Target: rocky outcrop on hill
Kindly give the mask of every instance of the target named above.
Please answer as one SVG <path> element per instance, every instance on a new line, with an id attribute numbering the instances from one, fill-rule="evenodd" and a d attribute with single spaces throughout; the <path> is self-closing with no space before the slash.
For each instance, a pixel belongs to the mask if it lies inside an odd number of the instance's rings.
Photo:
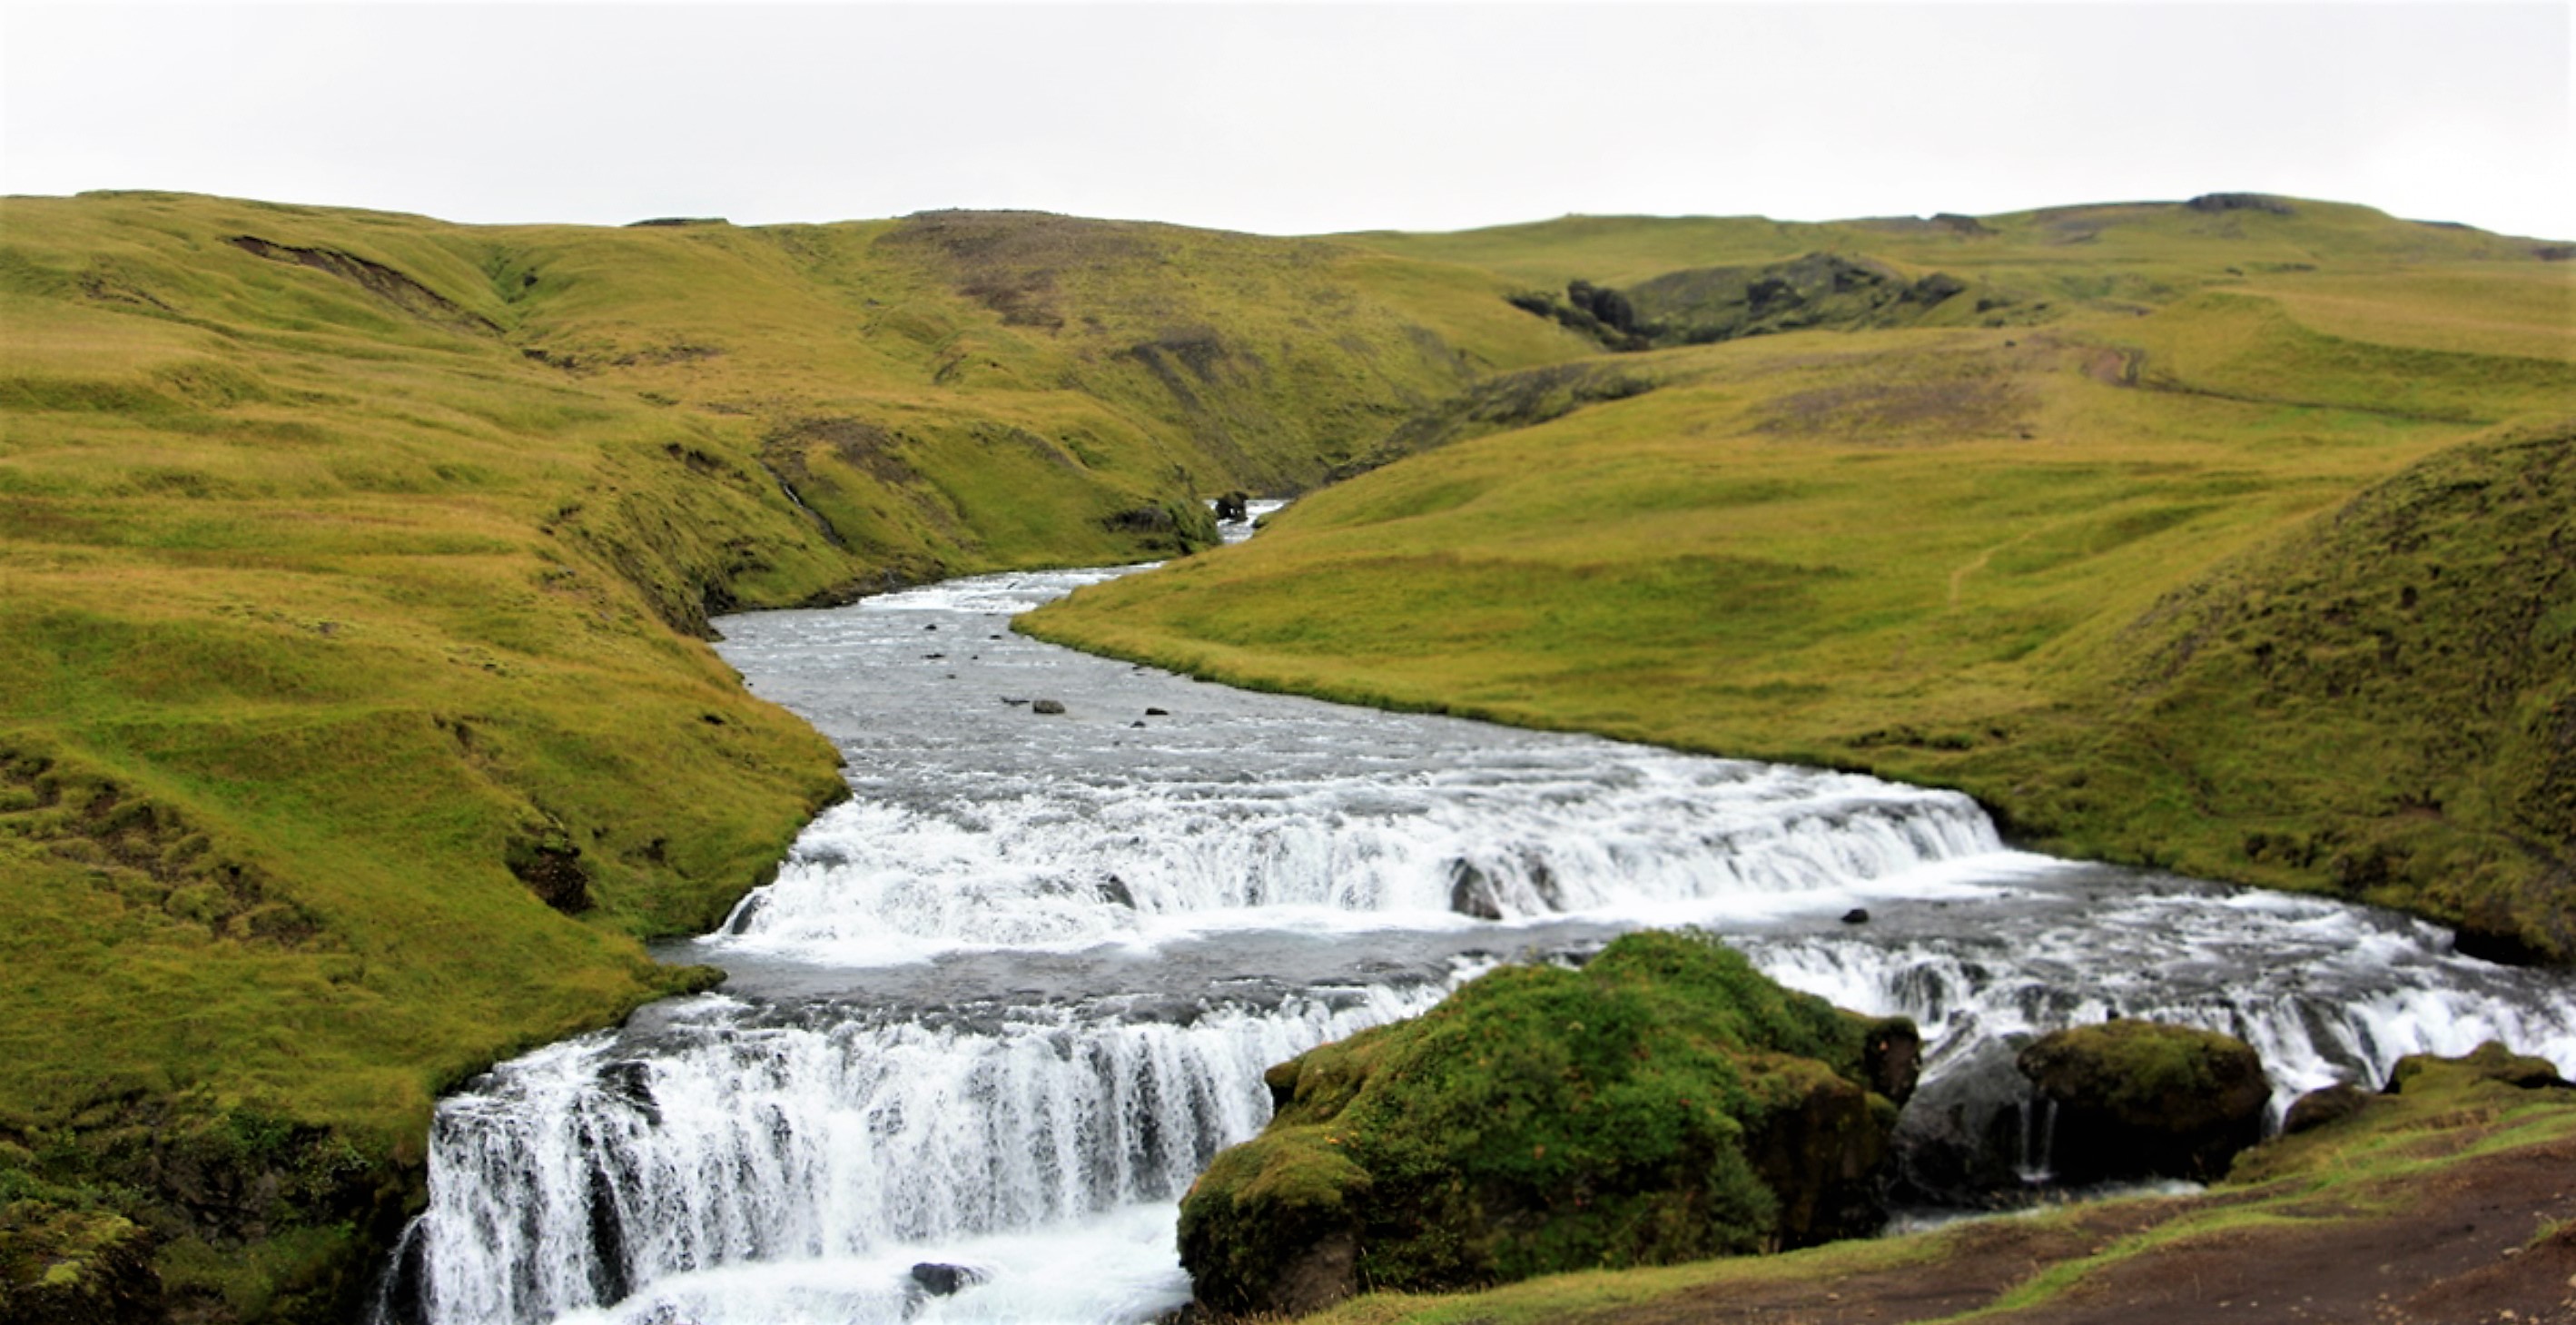
<path id="1" fill-rule="evenodd" d="M 1182 1202 L 1180 1245 L 1200 1305 L 1218 1313 L 1307 1312 L 1359 1288 L 1432 1288 L 1507 1280 L 1574 1268 L 1647 1264 L 1797 1246 L 1873 1231 L 1884 1217 L 1879 1193 L 1898 1101 L 1912 1089 L 1917 1040 L 1910 1022 L 1866 1019 L 1775 985 L 1710 937 L 1652 932 L 1618 939 L 1582 971 L 1509 966 L 1469 984 L 1428 1014 L 1325 1046 L 1270 1070 L 1277 1115 L 1261 1137 L 1220 1154 Z"/>

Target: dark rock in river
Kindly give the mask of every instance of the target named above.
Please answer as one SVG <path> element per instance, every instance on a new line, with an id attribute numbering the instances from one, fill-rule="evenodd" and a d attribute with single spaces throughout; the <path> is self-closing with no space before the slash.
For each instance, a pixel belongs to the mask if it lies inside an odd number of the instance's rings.
<path id="1" fill-rule="evenodd" d="M 1922 1059 L 1921 1035 L 1913 1022 L 1904 1017 L 1877 1019 L 1864 1040 L 1862 1054 L 1863 1081 L 1870 1089 L 1901 1106 L 1908 1102 L 1918 1084 Z"/>
<path id="2" fill-rule="evenodd" d="M 2030 1126 L 2031 1084 L 2014 1062 L 2021 1039 L 1988 1040 L 1919 1089 L 1906 1104 L 1894 1136 L 1897 1200 L 1944 1206 L 1967 1207 L 2011 1203 L 2024 1193 L 2023 1167 L 2032 1163 Z"/>
<path id="3" fill-rule="evenodd" d="M 1061 701 L 1050 699 L 1037 699 L 1030 704 L 1032 713 L 1044 715 L 1062 715 L 1067 711 Z"/>
<path id="4" fill-rule="evenodd" d="M 1318 1048 L 1265 1074 L 1277 1111 L 1260 1138 L 1219 1153 L 1181 1203 L 1180 1250 L 1201 1307 L 1222 1314 L 1309 1312 L 1367 1286 L 1410 1291 L 1476 1285 L 1572 1269 L 1655 1264 L 1813 1243 L 1872 1232 L 1885 1218 L 1880 1196 L 1897 1105 L 1870 1087 L 1872 1055 L 1888 1081 L 1905 1080 L 1916 1040 L 1910 1021 L 1865 1019 L 1777 986 L 1713 938 L 1644 932 L 1615 940 L 1579 972 L 1541 965 L 1504 967 L 1465 986 L 1429 1013 Z"/>
<path id="5" fill-rule="evenodd" d="M 971 1267 L 939 1263 L 917 1263 L 910 1268 L 910 1278 L 922 1291 L 933 1296 L 948 1296 L 983 1282 L 987 1277 L 985 1273 Z"/>
<path id="6" fill-rule="evenodd" d="M 1479 867 L 1465 860 L 1452 861 L 1449 909 L 1455 913 L 1489 921 L 1500 921 L 1504 914 L 1498 889 L 1489 875 Z"/>
<path id="7" fill-rule="evenodd" d="M 1249 518 L 1248 504 L 1249 500 L 1248 494 L 1235 490 L 1214 499 L 1214 514 L 1219 521 L 1239 523 Z"/>
<path id="8" fill-rule="evenodd" d="M 2046 1162 L 2056 1179 L 2069 1184 L 2162 1177 L 2207 1181 L 2223 1176 L 2235 1154 L 2261 1139 L 2270 1090 L 2259 1057 L 2249 1045 L 2233 1037 L 2181 1026 L 2137 1020 L 2120 1020 L 2050 1033 L 2022 1050 L 2015 1061 L 2052 1117 L 2043 1120 L 2051 1140 Z"/>
<path id="9" fill-rule="evenodd" d="M 652 1067 L 644 1060 L 626 1059 L 607 1062 L 598 1069 L 596 1081 L 603 1091 L 624 1101 L 652 1124 L 659 1125 L 663 1118 L 652 1088 Z"/>
<path id="10" fill-rule="evenodd" d="M 1841 922 L 1848 925 L 1867 924 L 1871 918 L 1869 912 L 1864 908 L 1855 907 L 1847 911 L 1841 918 Z"/>

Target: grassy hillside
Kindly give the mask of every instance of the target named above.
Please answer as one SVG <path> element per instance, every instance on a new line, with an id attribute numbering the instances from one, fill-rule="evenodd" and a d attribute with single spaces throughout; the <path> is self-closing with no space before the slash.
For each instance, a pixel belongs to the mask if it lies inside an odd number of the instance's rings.
<path id="1" fill-rule="evenodd" d="M 16 921 L 1 934 L 0 1293 L 75 1260 L 189 1318 L 344 1318 L 367 1262 L 413 1199 L 432 1093 L 503 1054 L 615 1018 L 704 974 L 653 967 L 636 940 L 711 924 L 840 786 L 829 745 L 787 714 L 751 699 L 701 638 L 713 610 L 822 601 L 932 575 L 1032 564 L 1138 560 L 1211 541 L 1202 496 L 1309 484 L 1408 413 L 1482 373 L 1581 352 L 1581 340 L 1506 305 L 1501 279 L 1347 247 L 1028 215 L 949 215 L 823 227 L 466 228 L 408 217 L 163 195 L 0 201 L 0 905 Z"/>
<path id="2" fill-rule="evenodd" d="M 2576 735 L 2563 721 L 2576 669 L 2563 619 L 2576 613 L 2576 507 L 2563 473 L 2576 439 L 2576 284 L 2532 244 L 2324 205 L 2265 200 L 2266 206 L 2074 208 L 1954 226 L 1839 227 L 1861 261 L 1900 271 L 1937 251 L 1968 288 L 2107 289 L 2017 324 L 1813 330 L 1594 359 L 1490 380 L 1397 431 L 1414 456 L 1303 500 L 1257 542 L 1089 591 L 1026 620 L 1040 635 L 1236 681 L 1722 751 L 1862 768 L 1970 789 L 2039 846 L 2404 905 L 2468 927 L 2494 950 L 2576 955 L 2568 890 L 2576 827 L 2564 797 Z M 1581 222 L 1382 243 L 1523 272 L 1761 259 L 1754 242 L 1816 243 L 1807 230 L 1732 222 Z"/>
<path id="3" fill-rule="evenodd" d="M 1363 476 L 1304 501 L 1261 541 L 1087 595 L 1038 623 L 1050 633 L 1252 681 L 1957 782 L 2047 843 L 2415 904 L 2551 954 L 2572 942 L 2558 911 L 2568 799 L 2562 418 L 2576 399 L 2569 273 L 2559 248 L 2325 204 L 2242 198 L 1817 226 L 1722 220 L 1579 219 L 1460 235 L 1281 240 L 1029 214 L 948 213 L 824 226 L 458 227 L 422 218 L 162 194 L 0 199 L 0 895 L 10 1072 L 0 1076 L 0 1294 L 32 1285 L 97 1316 L 337 1320 L 409 1202 L 432 1094 L 487 1062 L 703 978 L 650 965 L 638 940 L 709 924 L 840 784 L 821 738 L 747 694 L 702 639 L 714 611 L 832 600 L 952 572 L 1167 556 L 1208 542 L 1202 497 Z"/>

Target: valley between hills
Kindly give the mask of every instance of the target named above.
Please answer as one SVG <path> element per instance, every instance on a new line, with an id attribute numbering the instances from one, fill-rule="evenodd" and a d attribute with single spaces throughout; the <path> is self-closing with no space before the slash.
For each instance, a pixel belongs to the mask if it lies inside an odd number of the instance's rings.
<path id="1" fill-rule="evenodd" d="M 833 603 L 971 572 L 1170 559 L 1024 618 L 1028 634 L 1227 683 L 1858 771 L 1968 792 L 2031 848 L 2398 908 L 2458 929 L 2462 949 L 2516 963 L 2576 960 L 2576 247 L 2261 194 L 1846 223 L 1586 217 L 1468 232 L 1280 239 L 1024 213 L 939 213 L 830 225 L 460 226 L 409 216 L 147 192 L 0 200 L 0 907 L 1 1302 L 48 1319 L 348 1320 L 420 1196 L 432 1101 L 498 1060 L 722 978 L 649 960 L 643 942 L 711 928 L 845 788 L 831 744 L 746 688 L 708 644 L 712 614 Z M 2260 1197 L 2213 1196 L 2169 1223 L 2069 1214 L 1992 1257 L 2056 1267 L 1995 1284 L 2035 1311 L 2082 1277 L 2190 1241 L 2403 1217 L 2416 1191 L 2488 1191 L 2519 1155 L 2563 1151 L 2576 1110 L 2472 1081 L 2248 1168 Z M 1784 1273 L 1866 1276 L 1985 1245 L 1972 1232 L 1509 1291 L 1453 1318 L 1541 1319 Z M 1298 498 L 1257 540 L 1220 549 L 1205 501 L 1231 493 Z M 2525 1222 L 2530 1266 L 2574 1272 L 2565 1238 Z M 1363 1300 L 1337 1320 L 1410 1318 Z"/>

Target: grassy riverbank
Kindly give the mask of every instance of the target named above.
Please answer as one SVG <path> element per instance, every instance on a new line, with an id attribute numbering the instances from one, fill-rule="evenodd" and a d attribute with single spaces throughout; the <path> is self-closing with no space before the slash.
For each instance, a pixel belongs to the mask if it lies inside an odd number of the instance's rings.
<path id="1" fill-rule="evenodd" d="M 1082 593 L 1023 620 L 1041 636 L 1239 683 L 1869 771 L 1969 789 L 2036 846 L 2404 906 L 2465 925 L 2494 948 L 2563 958 L 2576 950 L 2570 867 L 2576 860 L 2576 564 L 2570 267 L 2534 257 L 2406 252 L 2429 228 L 2301 202 L 2291 212 L 2121 208 L 1998 220 L 1976 250 L 1996 288 L 2108 289 L 2019 325 L 1810 330 L 1613 356 L 1523 377 L 1411 429 L 1428 449 L 1298 503 L 1259 541 Z M 1576 258 L 1546 247 L 1550 227 L 1423 241 L 1520 271 L 1582 259 L 1642 271 L 1644 238 L 1697 234 L 1690 223 L 1565 223 Z M 2079 214 L 2094 228 L 2083 245 L 2046 238 Z"/>

